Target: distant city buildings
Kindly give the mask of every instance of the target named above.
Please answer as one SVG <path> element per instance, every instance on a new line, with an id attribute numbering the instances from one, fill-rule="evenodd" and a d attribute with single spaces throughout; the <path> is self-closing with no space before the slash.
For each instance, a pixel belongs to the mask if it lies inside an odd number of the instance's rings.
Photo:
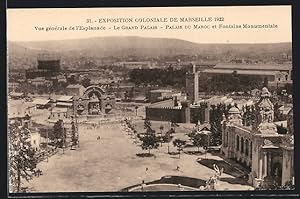
<path id="1" fill-rule="evenodd" d="M 262 65 L 254 64 L 224 64 L 220 63 L 209 69 L 205 69 L 200 71 L 200 75 L 205 75 L 203 76 L 211 75 L 209 76 L 220 74 L 231 74 L 235 72 L 240 75 L 255 76 L 259 76 L 264 78 L 268 78 L 269 84 L 286 83 L 291 83 L 292 75 L 292 65 L 290 64 L 278 64 L 274 65 L 266 64 Z"/>

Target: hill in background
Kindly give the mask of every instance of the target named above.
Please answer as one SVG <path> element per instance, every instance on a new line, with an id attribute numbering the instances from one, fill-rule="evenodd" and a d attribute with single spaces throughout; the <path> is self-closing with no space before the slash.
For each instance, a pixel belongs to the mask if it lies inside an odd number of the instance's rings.
<path id="1" fill-rule="evenodd" d="M 283 56 L 284 54 L 291 55 L 292 43 L 254 44 L 200 44 L 178 39 L 158 38 L 149 38 L 130 36 L 132 37 L 99 37 L 82 39 L 46 41 L 26 42 L 8 42 L 8 61 L 10 69 L 23 69 L 35 67 L 37 55 L 42 52 L 55 52 L 60 54 L 62 58 L 62 62 L 66 65 L 71 65 L 82 60 L 83 59 L 92 60 L 97 63 L 100 63 L 102 59 L 109 57 L 119 58 L 125 62 L 127 57 L 134 56 L 141 60 L 158 59 L 166 57 L 186 56 L 196 55 L 200 59 L 209 56 L 213 56 L 216 61 L 224 61 L 224 59 L 245 58 L 263 60 L 270 60 L 277 57 Z"/>

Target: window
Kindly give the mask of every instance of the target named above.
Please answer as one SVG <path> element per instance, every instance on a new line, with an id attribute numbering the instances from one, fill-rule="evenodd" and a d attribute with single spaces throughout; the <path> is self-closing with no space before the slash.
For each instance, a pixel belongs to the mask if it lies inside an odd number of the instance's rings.
<path id="1" fill-rule="evenodd" d="M 246 145 L 245 155 L 248 156 L 249 154 L 249 142 L 246 138 L 245 146 Z"/>
<path id="2" fill-rule="evenodd" d="M 242 136 L 241 141 L 241 153 L 244 153 L 244 138 Z"/>
<path id="3" fill-rule="evenodd" d="M 250 148 L 249 155 L 250 153 L 250 158 L 252 158 L 252 142 L 250 142 Z"/>
<path id="4" fill-rule="evenodd" d="M 228 145 L 228 133 L 229 132 L 225 131 L 224 145 L 226 148 Z"/>

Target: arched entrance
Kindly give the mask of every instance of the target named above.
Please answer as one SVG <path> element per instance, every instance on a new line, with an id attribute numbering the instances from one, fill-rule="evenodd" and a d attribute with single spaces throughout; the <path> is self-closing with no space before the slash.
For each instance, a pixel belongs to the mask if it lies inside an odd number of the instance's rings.
<path id="1" fill-rule="evenodd" d="M 274 181 L 277 185 L 281 185 L 282 169 L 282 164 L 280 162 L 276 162 L 272 164 L 271 169 L 271 176 L 273 177 Z"/>
<path id="2" fill-rule="evenodd" d="M 88 114 L 91 115 L 97 115 L 101 114 L 101 97 L 104 92 L 100 87 L 96 86 L 89 86 L 84 93 L 84 96 L 89 99 L 88 102 Z"/>
<path id="3" fill-rule="evenodd" d="M 108 103 L 108 104 L 105 105 L 105 112 L 106 114 L 110 112 L 112 109 L 112 105 Z"/>
<path id="4" fill-rule="evenodd" d="M 88 87 L 87 87 L 85 91 L 82 96 L 81 95 L 78 99 L 74 100 L 74 110 L 78 115 L 87 116 L 97 117 L 99 116 L 101 117 L 106 114 L 111 113 L 115 106 L 115 96 L 112 94 L 106 94 L 104 90 L 101 87 L 93 85 Z"/>

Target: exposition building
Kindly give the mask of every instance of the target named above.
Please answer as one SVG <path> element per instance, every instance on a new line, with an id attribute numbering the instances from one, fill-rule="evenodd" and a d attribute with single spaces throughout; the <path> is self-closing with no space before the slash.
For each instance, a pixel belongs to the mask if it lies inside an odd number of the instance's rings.
<path id="1" fill-rule="evenodd" d="M 268 81 L 268 87 L 271 88 L 283 87 L 286 84 L 292 84 L 292 65 L 290 64 L 271 65 L 243 64 L 225 64 L 221 63 L 219 64 L 206 66 L 191 64 L 188 68 L 186 75 L 186 89 L 187 99 L 191 101 L 191 103 L 196 103 L 199 99 L 199 80 L 203 77 L 208 77 L 210 78 L 214 76 L 221 75 L 229 75 L 235 73 L 240 76 L 255 77 L 260 77 L 262 80 L 266 78 Z"/>
<path id="2" fill-rule="evenodd" d="M 243 125 L 241 117 L 242 112 L 237 108 L 235 107 L 230 108 L 228 118 L 224 118 L 222 133 L 222 145 L 221 152 L 228 158 L 233 159 L 242 164 L 248 166 L 251 170 L 249 177 L 249 182 L 255 186 L 264 185 L 262 186 L 276 185 L 284 185 L 289 181 L 294 181 L 294 142 L 293 113 L 292 108 L 288 115 L 287 128 L 288 129 L 286 134 L 279 134 L 273 120 L 274 120 L 274 107 L 270 99 L 270 93 L 267 88 L 263 88 L 260 101 L 256 105 L 259 111 L 256 123 L 249 126 Z"/>
<path id="3" fill-rule="evenodd" d="M 113 94 L 109 94 L 102 88 L 98 86 L 94 85 L 90 86 L 86 88 L 82 88 L 81 86 L 73 85 L 69 87 L 71 88 L 73 95 L 67 96 L 63 96 L 56 100 L 55 107 L 51 111 L 49 119 L 55 121 L 58 119 L 69 119 L 76 114 L 79 118 L 92 117 L 104 117 L 111 113 L 115 106 L 115 97 Z"/>

